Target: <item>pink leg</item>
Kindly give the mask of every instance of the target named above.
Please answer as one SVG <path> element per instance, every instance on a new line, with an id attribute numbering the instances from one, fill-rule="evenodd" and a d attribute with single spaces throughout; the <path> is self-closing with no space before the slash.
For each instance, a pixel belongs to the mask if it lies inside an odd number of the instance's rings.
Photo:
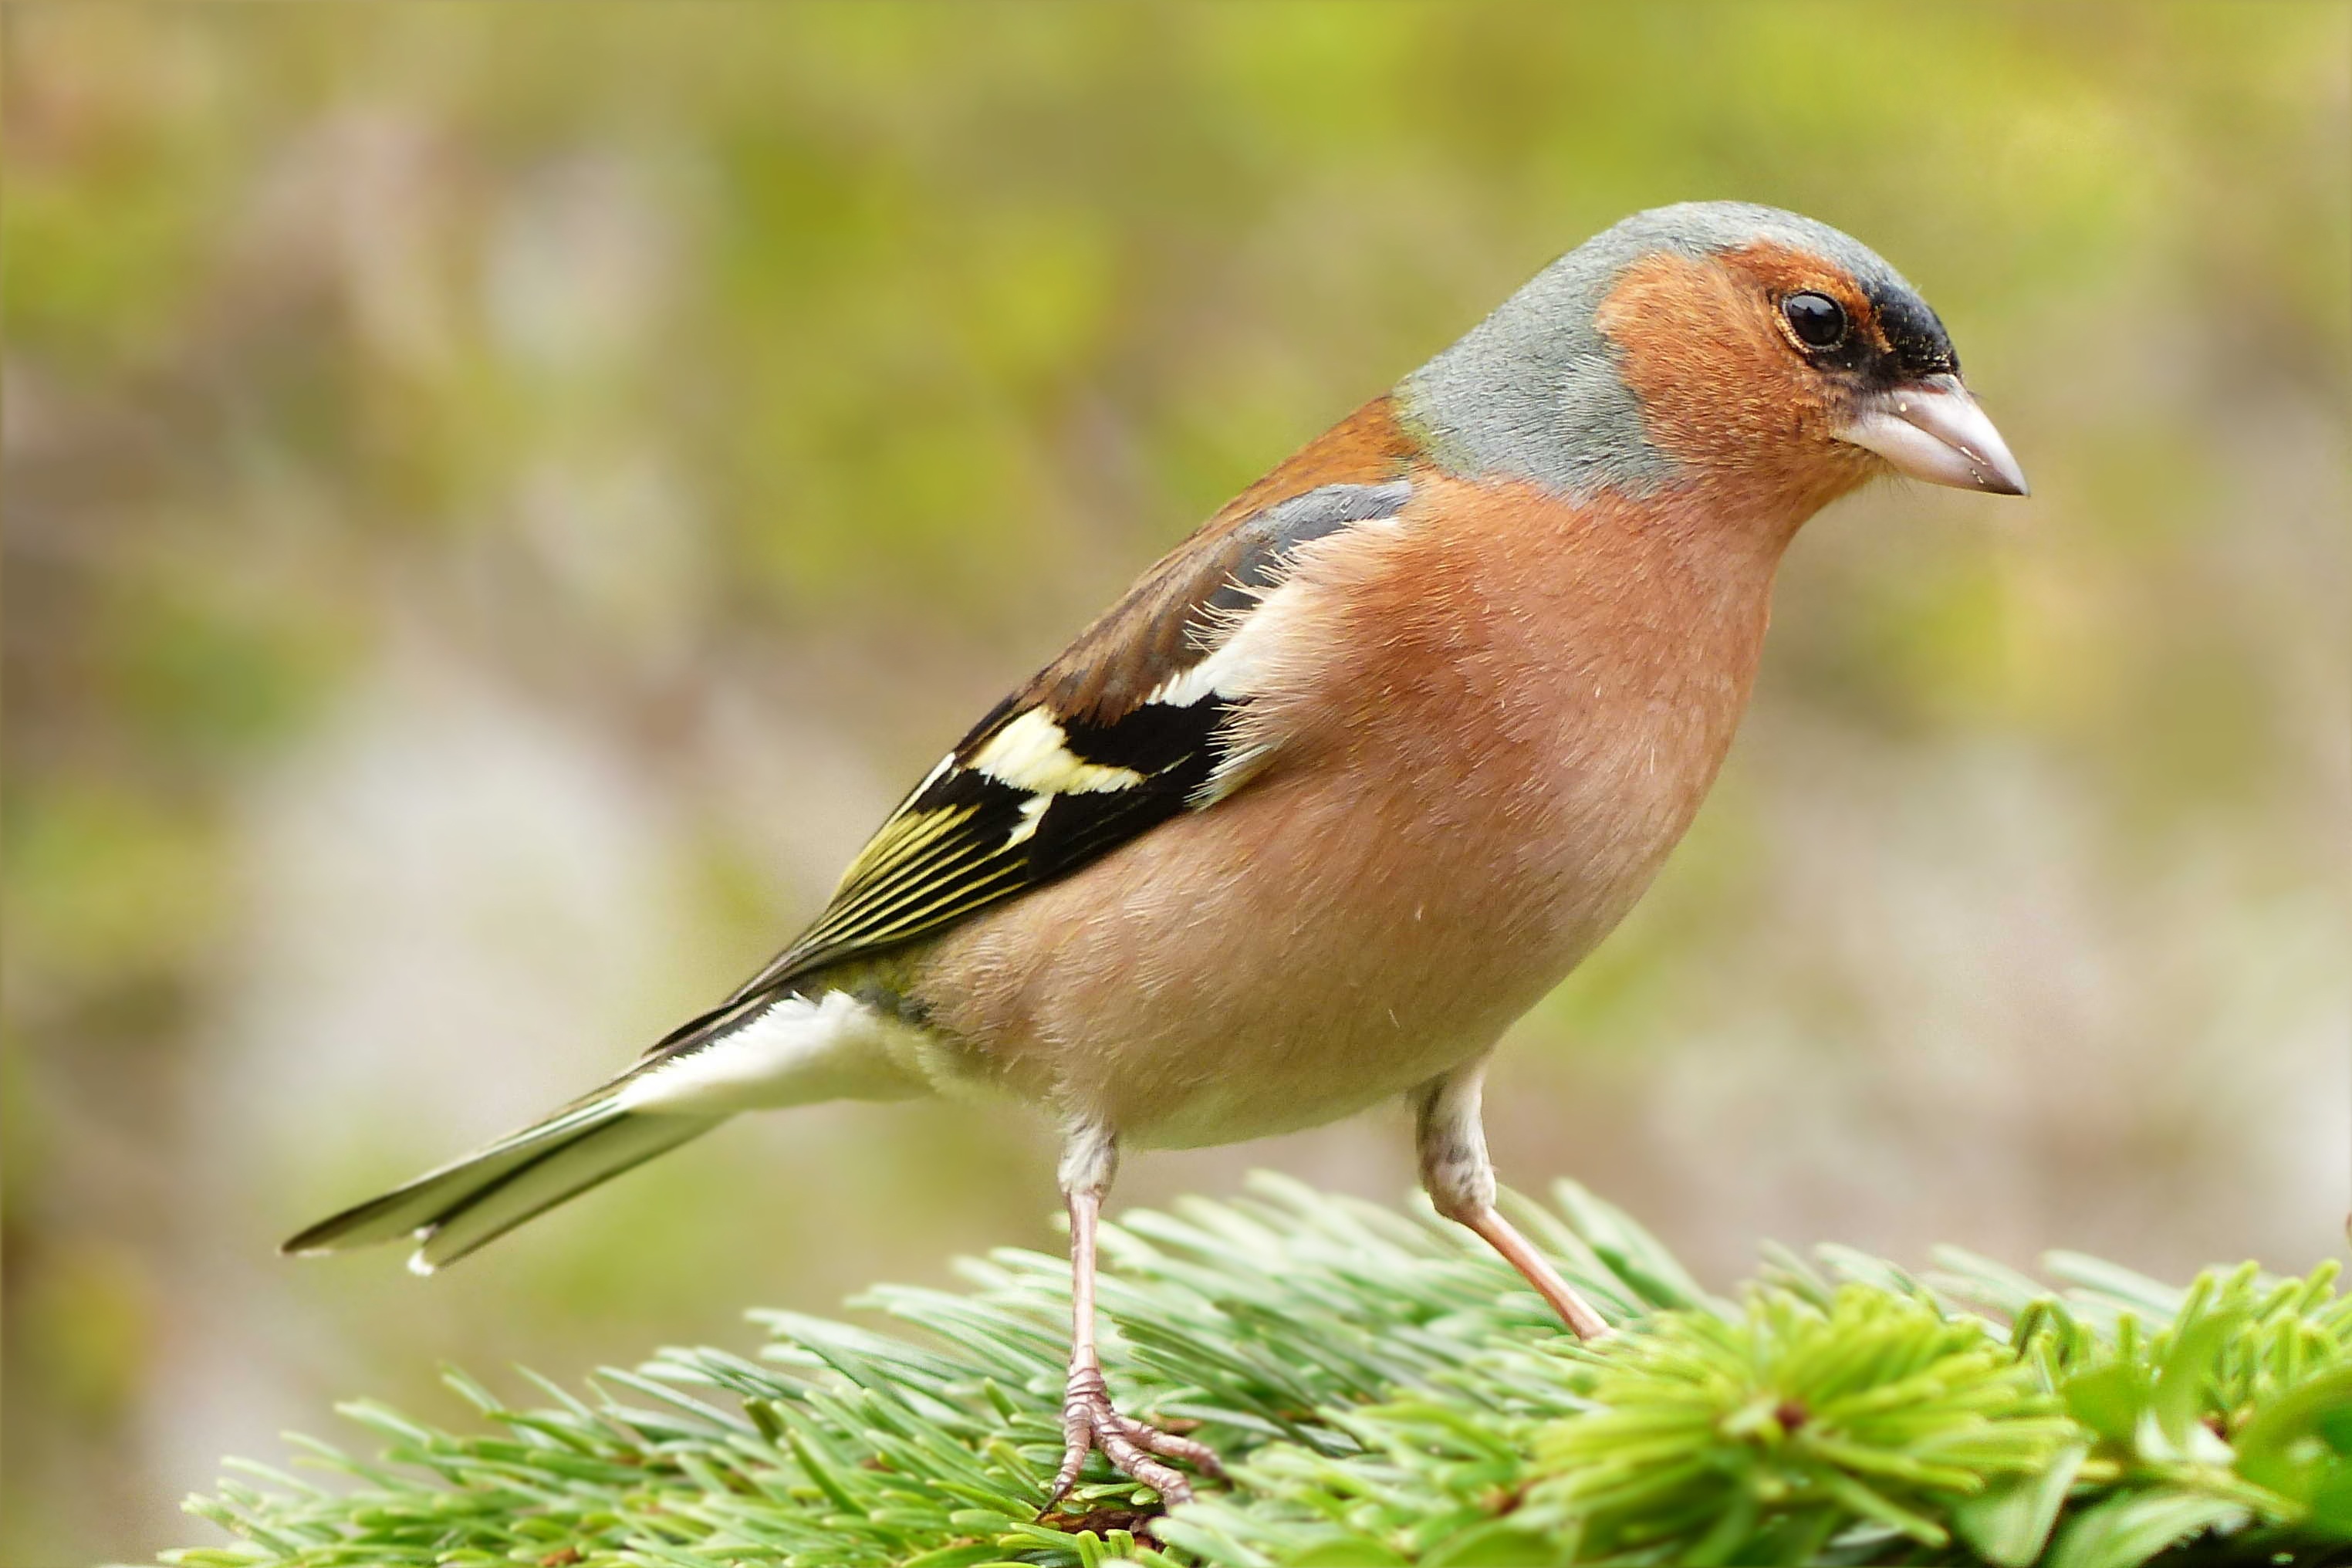
<path id="1" fill-rule="evenodd" d="M 1580 1340 L 1591 1341 L 1612 1331 L 1605 1321 L 1494 1206 L 1496 1184 L 1479 1116 L 1483 1062 L 1433 1081 L 1421 1091 L 1416 1101 L 1418 1146 L 1423 1183 L 1438 1212 L 1475 1232 L 1520 1273 Z"/>
<path id="2" fill-rule="evenodd" d="M 1191 1500 L 1191 1481 L 1160 1459 L 1179 1458 L 1213 1478 L 1223 1475 L 1215 1453 L 1204 1444 L 1160 1430 L 1118 1413 L 1110 1403 L 1099 1360 L 1095 1328 L 1097 1234 L 1101 1200 L 1116 1166 L 1116 1148 L 1108 1135 L 1097 1128 L 1074 1130 L 1061 1166 L 1071 1227 L 1073 1334 L 1063 1414 L 1066 1451 L 1046 1502 L 1049 1508 L 1075 1485 L 1088 1452 L 1097 1447 L 1118 1471 L 1154 1489 L 1171 1505 Z"/>

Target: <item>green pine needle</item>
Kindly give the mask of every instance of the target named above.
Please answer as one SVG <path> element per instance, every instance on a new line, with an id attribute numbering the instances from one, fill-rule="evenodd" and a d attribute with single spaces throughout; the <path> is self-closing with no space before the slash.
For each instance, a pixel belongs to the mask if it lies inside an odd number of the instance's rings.
<path id="1" fill-rule="evenodd" d="M 1658 1242 L 1622 1215 L 1573 1186 L 1517 1215 L 1624 1331 L 1589 1348 L 1570 1342 L 1513 1274 L 1454 1228 L 1262 1176 L 1246 1200 L 1133 1213 L 1105 1233 L 1108 1363 L 1123 1407 L 1195 1428 L 1229 1458 L 1235 1482 L 1173 1512 L 1097 1461 L 1055 1513 L 1034 1506 L 1055 1465 L 1069 1282 L 1063 1259 L 1012 1250 L 965 1266 L 966 1293 L 884 1287 L 862 1301 L 902 1324 L 898 1334 L 793 1314 L 759 1314 L 772 1337 L 757 1362 L 714 1350 L 667 1351 L 637 1372 L 604 1371 L 586 1400 L 538 1379 L 527 1410 L 454 1371 L 447 1381 L 487 1426 L 461 1436 L 362 1401 L 341 1407 L 381 1452 L 369 1460 L 305 1439 L 295 1463 L 339 1478 L 326 1486 L 247 1463 L 190 1507 L 236 1542 L 166 1554 L 187 1568 L 480 1564 L 972 1568 L 999 1563 L 1329 1568 L 1349 1564 L 1954 1563 L 2124 1568 L 2145 1563 L 2352 1563 L 2352 1306 L 2326 1266 L 2303 1280 L 2210 1271 L 2181 1290 L 2071 1254 L 2048 1260 L 2063 1291 L 1955 1250 L 1924 1279 L 1846 1249 L 1775 1254 L 1737 1303 L 1708 1296 Z"/>

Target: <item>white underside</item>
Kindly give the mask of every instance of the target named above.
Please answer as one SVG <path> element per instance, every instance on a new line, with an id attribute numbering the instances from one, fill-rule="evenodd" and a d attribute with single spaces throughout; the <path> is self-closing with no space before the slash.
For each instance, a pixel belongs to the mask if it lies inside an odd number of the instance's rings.
<path id="1" fill-rule="evenodd" d="M 622 1111 L 716 1115 L 836 1100 L 893 1100 L 929 1093 L 932 1084 L 923 1064 L 938 1048 L 933 1037 L 842 992 L 829 992 L 814 1000 L 791 996 L 772 1005 L 734 1033 L 648 1069 L 621 1087 L 617 1103 Z"/>

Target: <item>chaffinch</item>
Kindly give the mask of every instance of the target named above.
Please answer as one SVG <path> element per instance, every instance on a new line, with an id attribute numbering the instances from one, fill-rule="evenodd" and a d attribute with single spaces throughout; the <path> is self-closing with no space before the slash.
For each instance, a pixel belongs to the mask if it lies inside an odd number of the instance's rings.
<path id="1" fill-rule="evenodd" d="M 2000 494 L 2024 494 L 2022 473 L 1968 390 L 1939 319 L 1888 265 L 1849 237 L 1796 214 L 1714 202 L 1637 214 L 1555 261 L 1463 338 L 1247 488 L 969 731 L 887 818 L 810 928 L 730 997 L 662 1039 L 625 1072 L 537 1124 L 302 1232 L 285 1249 L 313 1254 L 414 1236 L 419 1272 L 456 1260 L 541 1213 L 751 1108 L 1002 1091 L 1047 1107 L 1065 1131 L 1059 1178 L 1070 1217 L 1074 1317 L 1058 1499 L 1092 1449 L 1174 1501 L 1191 1490 L 1171 1459 L 1214 1472 L 1209 1449 L 1117 1412 L 1101 1376 L 1093 1312 L 1097 1217 L 1122 1148 L 1215 1144 L 1315 1125 L 1401 1094 L 1414 1105 L 1423 1179 L 1437 1211 L 1481 1235 L 1583 1337 L 1605 1332 L 1601 1319 L 1499 1213 L 1478 1110 L 1485 1062 L 1505 1027 L 1570 971 L 1631 907 L 1691 819 L 1724 756 L 1756 671 L 1776 563 L 1800 524 L 1825 503 L 1886 470 Z"/>

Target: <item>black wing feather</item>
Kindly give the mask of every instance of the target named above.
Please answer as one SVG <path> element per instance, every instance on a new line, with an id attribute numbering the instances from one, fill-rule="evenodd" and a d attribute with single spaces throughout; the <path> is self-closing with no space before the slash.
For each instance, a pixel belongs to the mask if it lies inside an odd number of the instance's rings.
<path id="1" fill-rule="evenodd" d="M 1351 525 L 1396 516 L 1412 496 L 1409 482 L 1328 484 L 1212 524 L 1160 564 L 1060 658 L 992 710 L 876 833 L 816 921 L 800 939 L 730 998 L 730 1006 L 818 969 L 879 952 L 936 932 L 987 907 L 1066 875 L 1189 807 L 1212 804 L 1204 790 L 1222 758 L 1221 741 L 1247 699 L 1210 691 L 1188 702 L 1149 700 L 1150 694 L 1212 653 L 1282 577 L 1286 557 L 1302 544 Z M 1058 760 L 1121 773 L 1120 782 L 1052 788 L 1004 782 L 978 765 L 989 744 L 1034 712 L 1059 736 Z M 1124 656 L 1131 668 L 1103 668 Z"/>

